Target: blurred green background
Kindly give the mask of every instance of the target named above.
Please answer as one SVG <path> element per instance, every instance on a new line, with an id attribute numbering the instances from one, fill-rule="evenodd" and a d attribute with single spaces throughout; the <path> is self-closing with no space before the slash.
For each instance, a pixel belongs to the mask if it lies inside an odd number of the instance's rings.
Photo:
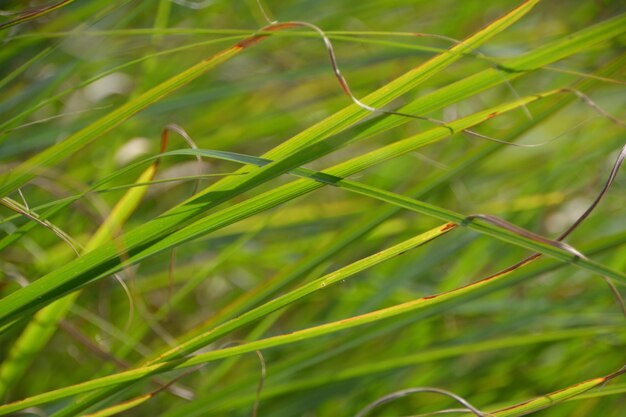
<path id="1" fill-rule="evenodd" d="M 499 290 L 428 315 L 411 314 L 297 344 L 262 351 L 267 369 L 259 416 L 351 416 L 379 396 L 409 387 L 434 386 L 455 392 L 486 411 L 614 371 L 624 364 L 624 320 L 603 280 L 571 265 L 545 272 L 558 263 L 542 260 L 520 271 Z M 130 99 L 266 24 L 254 0 L 197 2 L 84 0 L 0 33 L 0 165 L 4 171 L 75 132 Z M 178 338 L 242 295 L 332 244 L 345 231 L 385 208 L 385 204 L 328 187 L 178 247 L 173 265 L 170 253 L 160 254 L 126 272 L 135 304 L 135 317 L 125 329 L 129 306 L 123 290 L 113 278 L 86 287 L 66 320 L 102 350 L 131 364 L 176 343 Z M 322 40 L 296 29 L 271 37 L 141 112 L 61 164 L 45 171 L 22 190 L 31 208 L 75 193 L 137 159 L 158 153 L 161 130 L 168 122 L 182 126 L 201 148 L 259 155 L 351 103 L 333 76 Z M 527 144 L 555 141 L 533 149 L 499 146 L 496 151 L 423 194 L 421 199 L 463 213 L 490 213 L 545 236 L 556 237 L 595 199 L 626 139 L 625 131 L 578 100 L 544 118 L 542 100 L 527 109 L 504 114 L 479 126 L 476 131 L 502 139 L 524 126 L 528 128 L 516 141 Z M 451 45 L 446 40 L 405 34 L 417 31 L 463 39 L 520 3 L 516 1 L 287 0 L 265 2 L 276 19 L 308 21 L 328 31 L 350 31 L 349 38 L 333 39 L 339 65 L 357 97 L 364 96 Z M 275 335 L 353 316 L 465 285 L 518 261 L 529 252 L 467 230 L 456 231 L 307 297 L 284 309 L 253 338 Z M 126 414 L 136 416 L 249 415 L 260 373 L 259 359 L 250 353 L 229 364 L 215 361 L 177 381 L 198 399 L 191 402 L 166 392 Z M 519 55 L 625 11 L 623 1 L 545 1 L 520 21 L 479 48 L 480 53 L 497 59 Z M 623 55 L 626 38 L 621 36 L 571 57 L 426 116 L 449 121 L 533 93 L 569 86 Z M 105 370 L 116 370 L 68 331 L 59 330 L 6 399 L 14 400 L 93 378 Z M 479 139 L 460 134 L 375 167 L 353 179 L 400 193 L 431 181 L 488 144 Z M 73 259 L 72 251 L 50 231 L 38 226 L 1 253 L 2 296 Z M 322 262 L 287 288 L 293 287 L 372 254 L 441 223 L 404 210 Z M 592 216 L 567 241 L 578 249 L 622 236 L 616 245 L 592 258 L 619 271 L 626 271 L 624 178 L 622 174 Z M 50 218 L 52 222 L 83 244 L 126 190 L 90 195 Z M 123 229 L 129 231 L 187 198 L 194 188 L 193 180 L 154 185 Z M 430 122 L 412 121 L 308 164 L 319 170 L 432 127 Z M 625 416 L 623 393 L 572 401 L 535 414 L 539 416 Z M 493 65 L 469 55 L 389 105 L 391 109 Z M 392 402 L 371 415 L 392 416 L 413 415 L 450 407 L 451 401 L 425 393 Z M 607 112 L 625 119 L 623 82 L 597 81 L 585 92 Z M 198 167 L 190 157 L 172 157 L 162 161 L 157 178 L 196 175 Z M 193 276 L 202 279 L 164 318 L 154 315 Z M 1 208 L 3 237 L 29 221 Z M 227 162 L 206 161 L 203 173 L 228 173 L 239 167 Z M 284 175 L 235 199 L 231 204 L 292 180 Z M 0 338 L 0 355 L 4 358 L 22 327 L 17 326 Z M 145 330 L 137 351 L 124 353 L 124 339 Z M 17 10 L 43 2 L 1 1 L 0 10 Z M 248 339 L 255 324 L 230 335 L 224 342 Z M 143 382 L 126 394 L 126 398 L 155 388 Z M 140 171 L 134 171 L 110 186 L 133 183 Z M 170 138 L 170 149 L 188 147 L 179 137 Z M 64 406 L 63 401 L 41 408 L 47 415 Z M 622 65 L 609 78 L 626 80 Z M 511 346 L 498 346 L 501 338 L 511 338 Z M 340 135 L 355 135 L 359 125 Z M 458 352 L 440 354 L 453 345 Z M 391 33 L 362 36 L 370 31 Z"/>

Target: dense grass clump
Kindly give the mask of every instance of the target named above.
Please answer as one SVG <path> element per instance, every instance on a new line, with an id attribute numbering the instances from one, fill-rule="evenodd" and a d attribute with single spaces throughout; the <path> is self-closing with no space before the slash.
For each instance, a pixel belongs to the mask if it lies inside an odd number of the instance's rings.
<path id="1" fill-rule="evenodd" d="M 626 325 L 622 296 L 626 279 L 626 216 L 621 165 L 626 156 L 626 116 L 624 112 L 626 13 L 618 1 L 317 1 L 89 1 L 67 0 L 52 3 L 5 1 L 0 26 L 0 274 L 0 415 L 99 416 L 395 416 L 457 411 L 465 416 L 623 416 Z"/>

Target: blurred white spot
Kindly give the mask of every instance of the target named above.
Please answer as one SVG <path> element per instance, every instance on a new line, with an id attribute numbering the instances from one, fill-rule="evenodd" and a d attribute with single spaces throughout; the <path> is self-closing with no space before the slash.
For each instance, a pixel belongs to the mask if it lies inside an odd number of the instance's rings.
<path id="1" fill-rule="evenodd" d="M 113 94 L 126 95 L 131 91 L 133 84 L 132 78 L 128 75 L 120 72 L 116 72 L 106 76 L 90 84 L 84 88 L 84 95 L 90 102 L 95 103 Z"/>
<path id="2" fill-rule="evenodd" d="M 455 120 L 460 117 L 459 116 L 458 107 L 456 105 L 450 106 L 444 108 L 443 113 L 443 118 L 441 118 L 445 121 L 450 121 Z"/>
<path id="3" fill-rule="evenodd" d="M 150 140 L 146 138 L 141 137 L 137 137 L 130 140 L 121 147 L 116 153 L 114 158 L 117 165 L 120 166 L 124 165 L 138 157 L 147 154 L 150 150 Z"/>
<path id="4" fill-rule="evenodd" d="M 36 78 L 40 80 L 46 78 L 51 77 L 58 73 L 58 67 L 52 64 L 47 64 L 40 68 L 36 74 Z"/>
<path id="5" fill-rule="evenodd" d="M 74 92 L 65 100 L 64 105 L 63 112 L 68 113 L 79 111 L 86 108 L 90 107 L 92 104 L 86 99 L 83 91 L 79 90 Z M 38 113 L 37 116 L 40 118 L 44 118 Z M 72 120 L 72 118 L 69 119 Z"/>
<path id="6" fill-rule="evenodd" d="M 577 220 L 589 206 L 592 202 L 592 199 L 581 198 L 577 198 L 565 204 L 564 204 L 562 208 L 548 217 L 546 227 L 549 232 L 554 234 L 561 233 Z"/>
<path id="7" fill-rule="evenodd" d="M 175 3 L 184 7 L 191 8 L 189 9 L 199 10 L 207 7 L 213 4 L 214 0 L 195 1 L 183 0 L 171 0 Z"/>

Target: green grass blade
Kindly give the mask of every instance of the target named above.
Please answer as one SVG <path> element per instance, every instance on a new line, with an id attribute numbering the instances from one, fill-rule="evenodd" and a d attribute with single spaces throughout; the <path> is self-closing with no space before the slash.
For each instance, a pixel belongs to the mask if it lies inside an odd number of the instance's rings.
<path id="1" fill-rule="evenodd" d="M 151 394 L 147 394 L 135 398 L 106 408 L 93 413 L 86 414 L 82 417 L 108 417 L 113 416 L 139 406 L 149 400 L 155 395 Z"/>
<path id="2" fill-rule="evenodd" d="M 592 389 L 600 387 L 624 372 L 624 367 L 620 370 L 607 376 L 590 379 L 562 389 L 525 402 L 492 412 L 490 413 L 498 417 L 514 417 L 526 415 L 550 407 L 555 406 L 564 401 L 575 397 Z"/>

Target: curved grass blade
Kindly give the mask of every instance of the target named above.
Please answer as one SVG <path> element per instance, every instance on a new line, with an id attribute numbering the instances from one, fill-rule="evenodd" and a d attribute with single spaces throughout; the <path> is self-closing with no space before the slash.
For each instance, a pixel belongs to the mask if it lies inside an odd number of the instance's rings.
<path id="1" fill-rule="evenodd" d="M 30 210 L 25 201 L 23 205 L 7 197 L 0 198 L 0 205 L 4 206 L 13 211 L 26 218 L 35 224 L 42 226 L 52 232 L 69 246 L 76 255 L 78 255 L 77 244 L 69 235 L 46 219 L 42 219 L 37 213 Z M 18 193 L 23 197 L 20 190 Z"/>
<path id="2" fill-rule="evenodd" d="M 420 393 L 433 393 L 442 395 L 453 399 L 465 407 L 461 410 L 466 410 L 474 415 L 478 417 L 488 417 L 487 415 L 479 410 L 465 399 L 449 391 L 433 387 L 417 387 L 415 388 L 410 388 L 394 392 L 386 395 L 369 404 L 355 415 L 355 417 L 364 417 L 374 409 L 384 404 L 394 400 L 411 394 Z"/>

